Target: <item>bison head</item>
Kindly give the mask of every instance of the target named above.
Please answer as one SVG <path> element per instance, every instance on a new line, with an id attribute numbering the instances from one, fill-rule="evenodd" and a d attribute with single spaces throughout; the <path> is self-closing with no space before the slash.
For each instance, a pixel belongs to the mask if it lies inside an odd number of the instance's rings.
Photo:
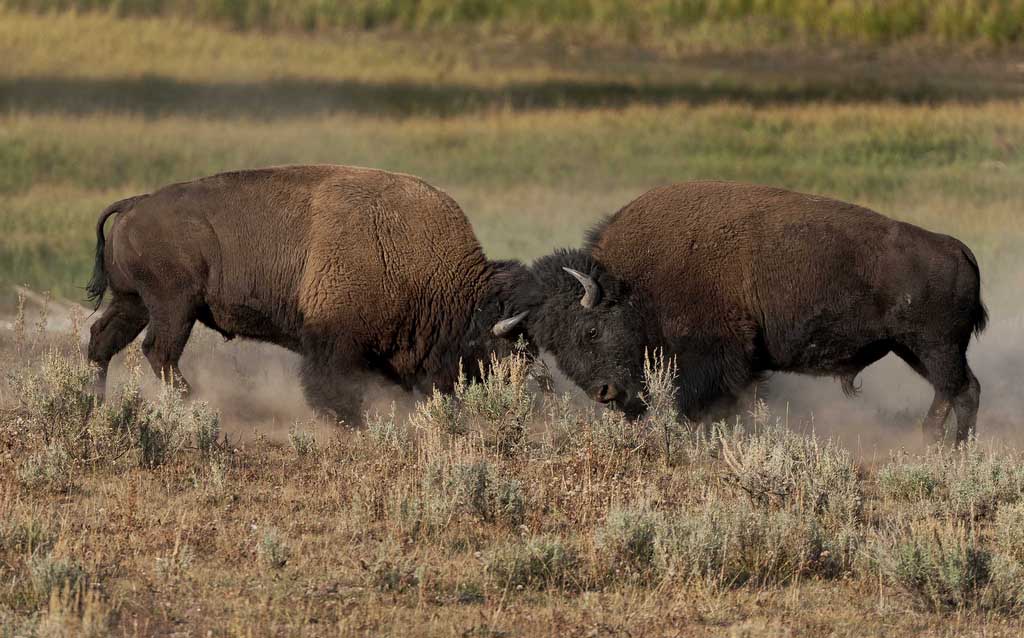
<path id="1" fill-rule="evenodd" d="M 490 289 L 473 312 L 470 322 L 462 336 L 457 355 L 465 367 L 464 371 L 473 378 L 478 374 L 478 362 L 487 364 L 492 354 L 500 358 L 510 356 L 520 336 L 526 337 L 526 310 L 516 310 L 507 282 L 520 279 L 528 274 L 527 268 L 517 261 L 491 261 L 494 276 Z M 533 343 L 527 338 L 528 350 L 532 355 L 537 353 Z"/>
<path id="2" fill-rule="evenodd" d="M 642 414 L 645 406 L 640 397 L 643 384 L 643 361 L 645 348 L 655 345 L 648 305 L 643 296 L 609 273 L 588 255 L 580 251 L 559 251 L 537 261 L 515 287 L 517 294 L 515 306 L 528 312 L 524 320 L 527 332 L 537 345 L 553 354 L 561 370 L 597 402 L 614 405 L 633 417 Z"/>

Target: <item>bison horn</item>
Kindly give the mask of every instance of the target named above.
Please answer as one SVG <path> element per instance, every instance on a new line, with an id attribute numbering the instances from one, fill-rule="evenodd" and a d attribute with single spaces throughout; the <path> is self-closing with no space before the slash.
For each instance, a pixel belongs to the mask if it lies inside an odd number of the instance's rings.
<path id="1" fill-rule="evenodd" d="M 528 311 L 524 311 L 510 318 L 499 321 L 493 326 L 492 331 L 493 335 L 499 337 L 505 336 L 528 315 Z"/>
<path id="2" fill-rule="evenodd" d="M 589 276 L 568 267 L 563 267 L 564 270 L 578 280 L 583 287 L 585 292 L 580 302 L 583 307 L 588 308 L 593 308 L 600 301 L 601 293 L 600 287 L 594 279 Z"/>

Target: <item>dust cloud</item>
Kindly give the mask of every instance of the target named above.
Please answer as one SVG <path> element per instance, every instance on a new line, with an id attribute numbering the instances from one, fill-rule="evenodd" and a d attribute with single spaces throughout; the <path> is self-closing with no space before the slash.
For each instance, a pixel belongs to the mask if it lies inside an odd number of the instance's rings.
<path id="1" fill-rule="evenodd" d="M 766 401 L 774 415 L 787 419 L 791 428 L 837 439 L 861 456 L 884 455 L 893 449 L 921 450 L 924 445 L 919 426 L 934 396 L 931 386 L 894 355 L 889 355 L 861 373 L 858 379 L 862 389 L 858 397 L 844 397 L 838 382 L 831 379 L 785 374 L 774 375 L 769 381 Z M 978 441 L 997 445 L 1024 446 L 1024 429 L 1021 417 L 1024 413 L 1024 396 L 1018 384 L 1024 359 L 1024 313 L 1001 318 L 995 312 L 986 331 L 972 342 L 967 354 L 969 364 L 981 383 L 982 393 L 978 421 Z"/>
<path id="2" fill-rule="evenodd" d="M 260 435 L 272 440 L 284 440 L 290 428 L 298 422 L 305 430 L 328 436 L 337 432 L 338 426 L 317 418 L 306 401 L 299 378 L 301 359 L 297 354 L 273 345 L 239 339 L 226 342 L 213 331 L 197 326 L 184 353 L 180 364 L 183 373 L 193 386 L 195 399 L 207 402 L 221 413 L 223 430 L 231 437 L 246 439 Z M 359 376 L 359 380 L 344 380 L 362 385 L 364 413 L 387 415 L 394 409 L 396 418 L 402 418 L 414 409 L 416 401 L 421 397 L 381 378 Z"/>
<path id="3" fill-rule="evenodd" d="M 885 458 L 892 449 L 920 450 L 924 446 L 919 425 L 934 395 L 929 384 L 892 354 L 860 373 L 861 391 L 857 397 L 847 398 L 833 379 L 776 373 L 751 395 L 765 400 L 774 418 L 780 419 L 792 429 L 835 438 L 862 458 Z M 317 419 L 305 399 L 299 380 L 300 356 L 272 345 L 238 339 L 227 342 L 211 330 L 196 325 L 180 366 L 195 390 L 195 399 L 207 402 L 221 413 L 223 430 L 232 438 L 245 440 L 260 436 L 283 442 L 296 422 L 304 429 L 327 437 L 337 432 L 337 426 Z M 978 437 L 984 444 L 1024 446 L 1024 393 L 1018 383 L 1024 362 L 1024 312 L 1009 285 L 998 294 L 984 295 L 992 317 L 987 330 L 972 342 L 967 357 L 983 388 L 978 423 Z M 363 412 L 387 414 L 394 410 L 397 419 L 403 420 L 424 396 L 404 390 L 382 378 L 365 380 Z M 556 393 L 571 393 L 576 405 L 594 407 L 581 391 L 559 373 L 552 357 L 544 356 L 554 378 Z M 71 324 L 60 305 L 49 310 L 47 332 L 64 333 Z M 109 382 L 112 387 L 126 378 L 124 353 L 113 361 Z M 82 346 L 88 343 L 88 320 L 79 324 Z M 753 408 L 751 396 L 736 408 L 741 415 Z M 143 362 L 150 391 L 155 388 L 155 381 Z M 37 317 L 27 316 L 30 329 Z"/>

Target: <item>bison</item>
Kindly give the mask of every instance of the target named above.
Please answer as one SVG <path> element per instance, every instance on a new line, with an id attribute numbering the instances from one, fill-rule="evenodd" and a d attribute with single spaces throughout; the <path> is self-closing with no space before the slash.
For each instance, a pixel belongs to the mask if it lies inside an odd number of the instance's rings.
<path id="1" fill-rule="evenodd" d="M 634 200 L 590 232 L 583 250 L 561 250 L 536 261 L 527 273 L 509 273 L 518 279 L 516 307 L 529 311 L 527 330 L 539 346 L 553 353 L 564 372 L 598 402 L 614 404 L 634 416 L 644 412 L 642 367 L 647 347 L 661 348 L 678 363 L 677 399 L 680 415 L 696 420 L 721 417 L 747 387 L 774 370 L 836 377 L 847 394 L 856 393 L 855 377 L 863 369 L 892 351 L 934 387 L 934 398 L 923 425 L 927 436 L 941 440 L 950 410 L 956 412 L 956 441 L 965 440 L 975 428 L 981 386 L 967 364 L 966 353 L 971 336 L 984 330 L 988 316 L 980 298 L 980 272 L 973 253 L 962 242 L 845 202 L 764 186 L 702 180 L 656 188 Z"/>
<path id="2" fill-rule="evenodd" d="M 149 326 L 141 348 L 156 374 L 189 388 L 177 365 L 196 320 L 230 339 L 236 336 L 277 344 L 302 355 L 301 379 L 309 402 L 316 410 L 353 423 L 360 417 L 361 389 L 345 375 L 379 373 L 406 388 L 450 390 L 458 377 L 461 361 L 473 362 L 507 351 L 509 340 L 521 333 L 523 314 L 510 314 L 511 293 L 504 288 L 502 274 L 525 268 L 517 263 L 487 260 L 463 212 L 451 197 L 415 177 L 371 169 L 330 165 L 276 167 L 225 173 L 174 185 L 112 204 L 99 216 L 94 274 L 86 290 L 98 309 L 109 286 L 113 299 L 91 329 L 88 357 L 99 369 L 96 392 L 102 398 L 109 361 Z M 104 235 L 104 221 L 116 214 L 107 239 Z"/>

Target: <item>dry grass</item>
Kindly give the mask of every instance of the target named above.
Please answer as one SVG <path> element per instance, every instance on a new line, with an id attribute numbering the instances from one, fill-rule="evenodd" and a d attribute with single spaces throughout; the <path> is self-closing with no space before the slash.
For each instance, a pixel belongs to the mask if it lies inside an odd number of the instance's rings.
<path id="1" fill-rule="evenodd" d="M 636 425 L 535 394 L 532 363 L 522 354 L 492 364 L 495 375 L 460 388 L 454 400 L 433 396 L 407 417 L 378 414 L 363 430 L 314 435 L 303 423 L 294 424 L 286 445 L 218 436 L 215 415 L 166 391 L 139 393 L 132 371 L 108 404 L 96 408 L 88 391 L 89 370 L 74 344 L 5 336 L 22 354 L 5 349 L 8 403 L 0 419 L 0 618 L 7 635 L 155 635 L 176 632 L 222 635 L 431 635 L 457 633 L 488 635 L 580 634 L 653 635 L 685 628 L 693 635 L 775 635 L 782 616 L 794 634 L 872 635 L 881 632 L 957 635 L 971 626 L 994 636 L 1018 633 L 1024 546 L 1019 530 L 1024 490 L 1017 454 L 971 447 L 896 458 L 879 470 L 859 466 L 845 450 L 825 440 L 792 433 L 760 408 L 745 427 L 717 425 L 707 431 L 680 429 L 673 449 L 664 447 L 659 413 Z M 652 405 L 663 405 L 665 363 L 653 363 L 649 393 Z"/>

